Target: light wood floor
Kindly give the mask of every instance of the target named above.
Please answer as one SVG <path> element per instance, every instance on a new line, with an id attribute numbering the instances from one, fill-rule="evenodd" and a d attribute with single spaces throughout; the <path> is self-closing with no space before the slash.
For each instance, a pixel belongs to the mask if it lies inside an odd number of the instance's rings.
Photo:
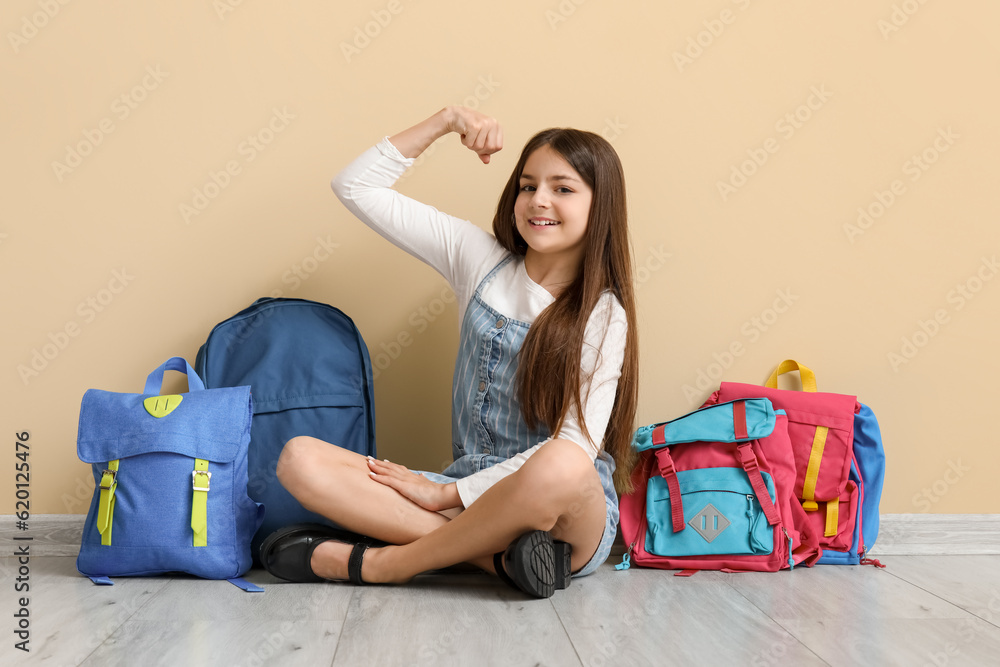
<path id="1" fill-rule="evenodd" d="M 671 572 L 638 569 L 618 572 L 609 564 L 547 600 L 529 600 L 489 576 L 477 574 L 425 574 L 403 587 L 356 587 L 346 584 L 285 584 L 256 569 L 246 578 L 265 587 L 265 593 L 248 594 L 226 582 L 181 578 L 118 579 L 113 587 L 94 585 L 76 572 L 73 557 L 32 557 L 30 564 L 30 654 L 13 649 L 16 563 L 13 558 L 0 558 L 3 588 L 0 664 L 106 665 L 336 665 L 704 665 L 797 667 L 801 665 L 1000 665 L 1000 556 L 885 556 L 888 568 L 827 566 L 770 574 L 730 574 L 703 571 L 690 578 L 673 577 Z"/>

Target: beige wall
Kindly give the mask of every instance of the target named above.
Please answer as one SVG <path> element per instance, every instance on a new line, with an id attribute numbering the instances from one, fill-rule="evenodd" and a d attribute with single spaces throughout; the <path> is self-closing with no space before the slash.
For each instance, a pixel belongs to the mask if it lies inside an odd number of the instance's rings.
<path id="1" fill-rule="evenodd" d="M 1000 513 L 995 480 L 1000 461 L 995 435 L 998 312 L 997 89 L 999 5 L 985 0 L 963 3 L 876 0 L 834 3 L 561 1 L 485 3 L 401 0 L 356 2 L 74 2 L 7 0 L 0 11 L 3 145 L 0 257 L 3 297 L 2 425 L 7 456 L 3 513 L 12 513 L 15 433 L 29 430 L 33 513 L 83 513 L 92 484 L 88 468 L 75 458 L 76 419 L 86 388 L 140 392 L 145 374 L 172 354 L 192 359 L 213 324 L 271 292 L 334 303 L 355 319 L 375 357 L 404 331 L 413 339 L 379 374 L 376 398 L 380 454 L 417 467 L 440 468 L 449 458 L 449 392 L 458 323 L 443 279 L 354 220 L 328 189 L 329 178 L 366 147 L 449 103 L 475 104 L 503 122 L 507 147 L 485 167 L 449 136 L 398 185 L 402 192 L 488 228 L 498 194 L 528 136 L 545 127 L 562 124 L 603 132 L 616 146 L 626 168 L 639 291 L 642 380 L 639 423 L 669 419 L 697 406 L 708 393 L 698 375 L 759 384 L 785 356 L 815 368 L 821 390 L 858 394 L 879 415 L 889 460 L 883 512 Z M 421 309 L 441 313 L 425 326 Z M 859 208 L 872 210 L 872 220 L 859 222 Z"/>

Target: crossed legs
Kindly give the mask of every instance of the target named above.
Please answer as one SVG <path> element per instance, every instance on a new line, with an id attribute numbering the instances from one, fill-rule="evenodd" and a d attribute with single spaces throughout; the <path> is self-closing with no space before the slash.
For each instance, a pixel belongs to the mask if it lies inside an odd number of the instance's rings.
<path id="1" fill-rule="evenodd" d="M 531 530 L 549 530 L 554 538 L 572 544 L 572 570 L 581 569 L 595 553 L 603 534 L 606 518 L 606 504 L 600 480 L 592 461 L 575 443 L 555 439 L 542 446 L 519 470 L 496 483 L 469 507 L 452 518 L 420 507 L 391 488 L 370 479 L 367 458 L 310 437 L 296 437 L 287 443 L 276 466 L 278 479 L 303 506 L 328 518 L 349 530 L 390 543 L 389 547 L 368 550 L 362 568 L 362 577 L 369 582 L 402 582 L 419 573 L 468 561 L 492 573 L 492 557 L 520 535 Z M 346 579 L 350 545 L 324 541 L 313 553 L 312 566 L 317 576 L 334 579 Z"/>

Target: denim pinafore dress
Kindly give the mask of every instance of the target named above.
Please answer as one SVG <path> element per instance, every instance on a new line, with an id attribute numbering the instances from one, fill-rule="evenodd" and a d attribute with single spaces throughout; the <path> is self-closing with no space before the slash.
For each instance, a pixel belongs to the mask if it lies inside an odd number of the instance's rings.
<path id="1" fill-rule="evenodd" d="M 452 434 L 453 463 L 441 473 L 421 473 L 433 481 L 447 483 L 483 470 L 528 449 L 550 437 L 548 430 L 530 430 L 524 421 L 517 396 L 516 379 L 518 353 L 530 327 L 527 323 L 510 318 L 489 306 L 482 297 L 482 293 L 495 276 L 515 256 L 509 255 L 493 268 L 478 286 L 468 305 L 461 325 L 459 350 L 453 379 Z M 611 456 L 603 450 L 594 462 L 606 496 L 607 520 L 601 543 L 593 557 L 574 577 L 589 574 L 607 559 L 616 533 L 619 515 L 618 502 L 612 480 L 615 465 Z"/>

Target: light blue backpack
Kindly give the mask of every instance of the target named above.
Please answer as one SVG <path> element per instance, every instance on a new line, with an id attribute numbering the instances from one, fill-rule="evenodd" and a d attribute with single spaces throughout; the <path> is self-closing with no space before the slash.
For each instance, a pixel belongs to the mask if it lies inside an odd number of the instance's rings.
<path id="1" fill-rule="evenodd" d="M 252 405 L 249 386 L 206 390 L 200 378 L 185 360 L 175 356 L 149 374 L 143 394 L 88 390 L 82 399 L 77 446 L 79 459 L 91 465 L 96 486 L 85 524 L 76 568 L 97 583 L 110 584 L 109 576 L 142 576 L 181 572 L 211 579 L 228 579 L 246 590 L 261 590 L 237 578 L 251 568 L 250 540 L 263 518 L 264 508 L 247 496 L 247 459 Z M 188 393 L 160 395 L 166 369 L 187 373 Z"/>

